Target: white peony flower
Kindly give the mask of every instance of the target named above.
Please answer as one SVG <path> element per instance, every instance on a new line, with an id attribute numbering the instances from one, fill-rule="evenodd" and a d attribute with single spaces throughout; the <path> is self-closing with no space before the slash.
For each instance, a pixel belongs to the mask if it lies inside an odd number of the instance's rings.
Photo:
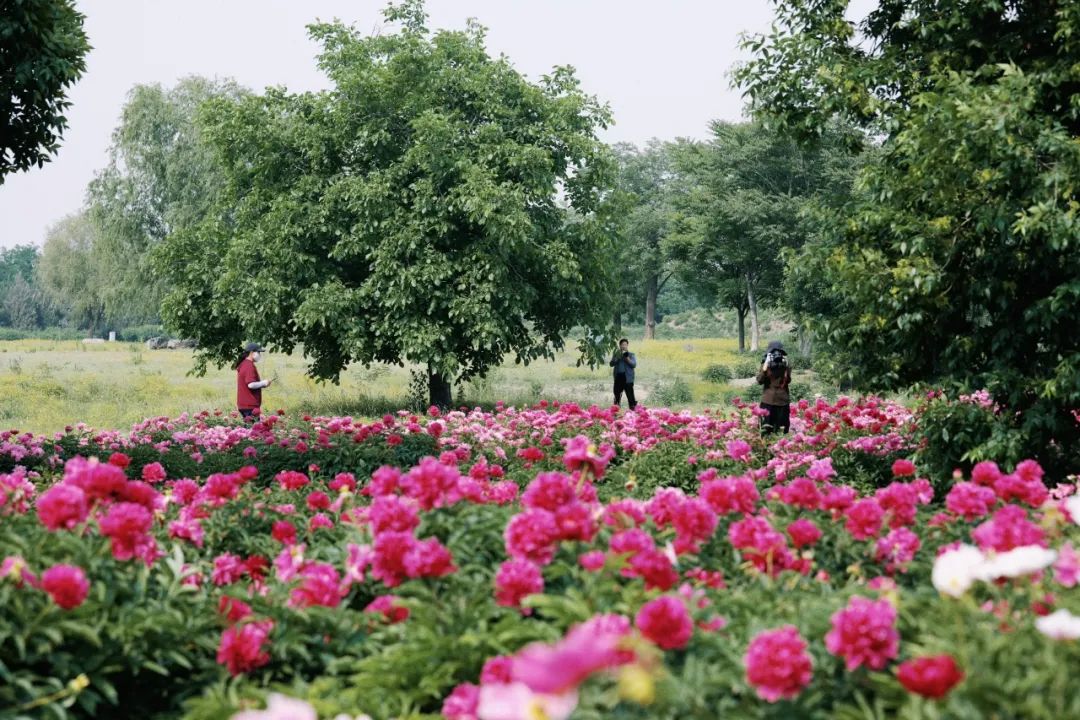
<path id="1" fill-rule="evenodd" d="M 1080 525 L 1080 494 L 1075 494 L 1067 498 L 1062 502 L 1062 506 L 1074 523 Z"/>
<path id="2" fill-rule="evenodd" d="M 983 564 L 980 570 L 979 579 L 990 581 L 999 578 L 1014 578 L 1034 573 L 1052 565 L 1057 557 L 1057 552 L 1035 545 L 1016 547 L 1011 550 L 990 556 Z"/>
<path id="3" fill-rule="evenodd" d="M 1042 634 L 1057 640 L 1073 640 L 1080 639 L 1080 617 L 1073 615 L 1067 610 L 1060 609 L 1051 614 L 1036 619 L 1035 626 Z"/>
<path id="4" fill-rule="evenodd" d="M 975 580 L 982 577 L 981 571 L 985 561 L 985 555 L 977 548 L 966 544 L 954 549 L 947 551 L 936 558 L 932 572 L 931 580 L 934 586 L 939 592 L 955 597 L 960 597 L 967 591 Z"/>

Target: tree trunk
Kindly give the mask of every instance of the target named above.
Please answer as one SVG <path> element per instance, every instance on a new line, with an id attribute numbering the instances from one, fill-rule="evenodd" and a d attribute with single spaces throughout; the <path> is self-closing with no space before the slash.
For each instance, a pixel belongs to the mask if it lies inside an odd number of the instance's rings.
<path id="1" fill-rule="evenodd" d="M 812 351 L 813 341 L 812 335 L 806 331 L 806 328 L 800 323 L 797 329 L 797 340 L 799 353 L 805 357 L 810 355 Z"/>
<path id="2" fill-rule="evenodd" d="M 759 350 L 760 344 L 760 332 L 757 303 L 750 274 L 746 274 L 747 288 L 747 301 L 749 309 L 751 321 L 751 344 L 750 348 L 751 352 L 755 352 Z"/>
<path id="3" fill-rule="evenodd" d="M 645 328 L 645 340 L 651 340 L 655 339 L 656 320 L 656 310 L 657 298 L 659 290 L 659 280 L 658 275 L 653 274 L 648 277 L 646 291 Z"/>
<path id="4" fill-rule="evenodd" d="M 621 333 L 622 327 L 622 313 L 619 311 L 615 311 L 613 317 L 613 324 L 614 328 L 617 333 Z"/>
<path id="5" fill-rule="evenodd" d="M 450 409 L 452 402 L 452 388 L 450 382 L 437 372 L 433 372 L 429 367 L 429 403 L 443 410 Z"/>
<path id="6" fill-rule="evenodd" d="M 743 305 L 740 305 L 735 308 L 737 313 L 738 339 L 739 343 L 739 352 L 745 352 L 746 338 L 745 326 L 746 312 Z"/>

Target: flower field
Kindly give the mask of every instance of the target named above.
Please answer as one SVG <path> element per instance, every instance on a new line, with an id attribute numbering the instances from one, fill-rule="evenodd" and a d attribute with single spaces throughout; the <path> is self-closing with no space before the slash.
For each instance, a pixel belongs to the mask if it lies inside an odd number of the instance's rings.
<path id="1" fill-rule="evenodd" d="M 1080 718 L 1080 499 L 1075 477 L 1048 477 L 1032 460 L 1005 468 L 987 460 L 946 478 L 920 471 L 920 412 L 881 399 L 793 404 L 791 435 L 761 437 L 754 408 L 737 402 L 730 410 L 694 414 L 655 409 L 626 413 L 554 403 L 525 408 L 388 415 L 379 420 L 271 415 L 252 425 L 218 414 L 150 419 L 123 433 L 72 427 L 51 437 L 0 432 L 0 715 L 33 718 L 433 718 L 499 720 L 581 718 Z"/>

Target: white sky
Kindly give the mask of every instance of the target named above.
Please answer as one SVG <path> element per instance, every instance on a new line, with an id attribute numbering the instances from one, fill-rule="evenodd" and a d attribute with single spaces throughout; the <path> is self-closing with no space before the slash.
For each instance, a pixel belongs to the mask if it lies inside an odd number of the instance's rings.
<path id="1" fill-rule="evenodd" d="M 135 84 L 159 82 L 167 86 L 189 74 L 235 78 L 242 85 L 259 90 L 269 85 L 283 85 L 294 91 L 322 89 L 329 85 L 313 62 L 318 48 L 306 37 L 306 23 L 337 18 L 366 29 L 380 26 L 383 0 L 77 0 L 92 47 L 84 76 L 70 92 L 69 126 L 57 157 L 42 168 L 9 175 L 0 187 L 0 246 L 42 243 L 48 227 L 82 205 L 86 186 L 106 160 L 110 136 L 128 92 Z M 574 65 L 585 90 L 611 104 L 617 124 L 605 133 L 604 140 L 643 143 L 650 138 L 705 137 L 710 119 L 739 120 L 743 104 L 738 92 L 729 88 L 727 72 L 741 56 L 737 48 L 738 33 L 766 31 L 773 15 L 770 0 L 428 0 L 429 28 L 462 28 L 467 17 L 475 17 L 488 28 L 488 52 L 506 54 L 520 71 L 533 79 L 557 65 Z M 875 0 L 851 0 L 851 15 L 862 17 Z"/>

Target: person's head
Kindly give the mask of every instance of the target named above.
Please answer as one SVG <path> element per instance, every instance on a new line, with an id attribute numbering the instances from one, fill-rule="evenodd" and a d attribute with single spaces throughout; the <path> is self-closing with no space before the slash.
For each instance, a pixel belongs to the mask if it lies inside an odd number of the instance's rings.
<path id="1" fill-rule="evenodd" d="M 264 351 L 263 347 L 258 342 L 249 342 L 244 347 L 236 364 L 237 368 L 244 359 L 249 359 L 255 362 L 259 362 L 262 358 Z"/>
<path id="2" fill-rule="evenodd" d="M 781 341 L 774 340 L 768 343 L 767 351 L 778 350 L 783 350 L 783 346 Z"/>
<path id="3" fill-rule="evenodd" d="M 623 338 L 619 340 L 619 347 L 621 351 L 625 352 L 628 350 L 629 342 L 627 338 Z"/>

